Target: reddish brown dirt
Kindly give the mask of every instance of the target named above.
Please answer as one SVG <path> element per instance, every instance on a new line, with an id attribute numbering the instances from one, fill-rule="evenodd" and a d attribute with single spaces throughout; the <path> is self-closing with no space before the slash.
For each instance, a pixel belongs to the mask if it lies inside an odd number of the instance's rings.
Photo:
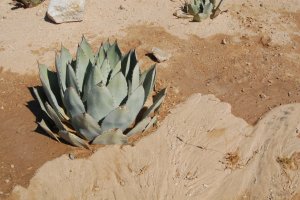
<path id="1" fill-rule="evenodd" d="M 183 101 L 192 94 L 199 92 L 205 94 L 212 93 L 222 100 L 230 103 L 234 114 L 253 124 L 266 112 L 273 107 L 283 104 L 295 102 L 300 102 L 300 79 L 298 79 L 300 58 L 292 55 L 300 52 L 300 36 L 294 36 L 294 45 L 288 46 L 266 46 L 261 43 L 261 37 L 219 35 L 210 38 L 202 39 L 191 35 L 188 40 L 183 40 L 169 34 L 159 27 L 144 26 L 130 27 L 126 39 L 119 39 L 120 45 L 124 51 L 135 47 L 145 68 L 154 62 L 144 55 L 155 46 L 172 53 L 171 59 L 165 63 L 158 65 L 157 88 L 168 87 L 168 95 L 160 113 L 160 119 L 164 118 L 171 107 Z M 66 153 L 71 152 L 77 155 L 89 153 L 57 142 L 37 132 L 35 123 L 36 119 L 34 114 L 38 115 L 39 109 L 36 103 L 32 102 L 32 97 L 28 88 L 40 84 L 37 75 L 29 76 L 23 76 L 1 71 L 0 76 L 0 135 L 1 139 L 0 148 L 0 191 L 4 193 L 0 197 L 5 197 L 16 184 L 27 185 L 30 179 L 38 168 L 45 162 Z M 295 19 L 300 27 L 300 15 L 296 15 Z M 102 41 L 98 41 L 92 44 L 96 47 Z M 222 39 L 226 39 L 226 44 L 221 44 Z"/>
<path id="2" fill-rule="evenodd" d="M 38 108 L 35 103 L 31 102 L 32 98 L 30 93 L 28 87 L 37 84 L 38 80 L 36 76 L 22 76 L 6 72 L 2 72 L 0 75 L 0 109 L 0 119 L 1 123 L 0 128 L 1 141 L 0 150 L 1 148 L 0 155 L 1 159 L 0 166 L 0 187 L 2 192 L 7 193 L 17 184 L 27 184 L 29 179 L 31 178 L 36 169 L 46 161 L 56 157 L 67 151 L 69 147 L 65 145 L 59 144 L 45 136 L 35 132 L 36 126 L 35 122 L 36 118 L 31 111 L 32 108 L 36 112 Z"/>
<path id="3" fill-rule="evenodd" d="M 300 71 L 299 67 L 296 63 L 299 57 L 292 59 L 290 57 L 291 53 L 300 51 L 300 36 L 295 36 L 295 46 L 264 46 L 261 42 L 261 37 L 251 37 L 247 36 L 233 37 L 222 35 L 204 39 L 192 36 L 187 40 L 181 40 L 168 34 L 159 28 L 153 27 L 148 28 L 132 27 L 127 39 L 133 38 L 143 45 L 137 47 L 137 51 L 142 55 L 150 49 L 146 47 L 157 46 L 174 52 L 167 66 L 158 64 L 158 82 L 160 86 L 169 86 L 169 92 L 165 109 L 169 108 L 184 100 L 193 93 L 199 92 L 205 94 L 212 93 L 222 100 L 230 103 L 234 114 L 244 119 L 252 125 L 266 112 L 272 108 L 279 105 L 288 103 L 299 102 L 300 98 L 299 88 L 300 80 L 297 76 Z M 226 45 L 221 44 L 221 40 L 226 39 Z M 147 61 L 145 57 L 142 61 Z M 145 33 L 148 32 L 148 38 Z"/>

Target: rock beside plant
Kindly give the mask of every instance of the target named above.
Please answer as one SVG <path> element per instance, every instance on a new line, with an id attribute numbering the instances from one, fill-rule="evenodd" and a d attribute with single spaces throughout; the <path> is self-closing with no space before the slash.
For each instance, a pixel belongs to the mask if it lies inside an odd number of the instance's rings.
<path id="1" fill-rule="evenodd" d="M 84 12 L 85 0 L 51 0 L 48 8 L 47 15 L 49 19 L 56 23 L 73 22 L 78 21 L 82 21 L 84 16 Z"/>
<path id="2" fill-rule="evenodd" d="M 156 47 L 153 47 L 151 52 L 152 54 L 159 63 L 169 60 L 170 56 L 169 54 L 160 49 Z"/>

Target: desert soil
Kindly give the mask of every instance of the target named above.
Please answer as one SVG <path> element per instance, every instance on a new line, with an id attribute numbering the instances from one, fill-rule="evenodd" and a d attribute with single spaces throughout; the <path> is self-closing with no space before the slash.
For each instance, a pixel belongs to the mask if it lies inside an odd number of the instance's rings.
<path id="1" fill-rule="evenodd" d="M 78 157 L 90 155 L 92 153 L 55 142 L 44 135 L 37 128 L 35 122 L 39 116 L 39 109 L 30 92 L 30 87 L 40 84 L 37 72 L 37 61 L 53 66 L 54 62 L 54 52 L 59 49 L 61 42 L 74 53 L 82 34 L 86 36 L 95 50 L 105 38 L 117 39 L 123 52 L 135 47 L 144 68 L 150 66 L 154 62 L 145 55 L 154 47 L 159 47 L 173 56 L 166 62 L 158 64 L 157 88 L 168 87 L 168 95 L 159 115 L 160 122 L 169 114 L 169 110 L 179 103 L 183 102 L 193 93 L 213 94 L 222 101 L 227 102 L 232 106 L 232 113 L 253 125 L 267 112 L 277 106 L 290 103 L 300 102 L 300 80 L 298 75 L 300 71 L 300 1 L 292 0 L 283 5 L 280 0 L 272 1 L 239 0 L 227 1 L 221 9 L 225 11 L 214 20 L 209 20 L 199 23 L 192 23 L 187 19 L 176 19 L 172 14 L 180 5 L 180 1 L 140 0 L 127 1 L 119 0 L 88 0 L 86 4 L 85 17 L 83 22 L 55 25 L 45 20 L 44 16 L 47 9 L 48 1 L 34 8 L 13 10 L 9 0 L 3 0 L 0 7 L 0 127 L 0 198 L 7 198 L 16 185 L 27 187 L 36 170 L 47 161 L 67 153 L 71 153 Z M 121 4 L 125 9 L 119 10 Z"/>

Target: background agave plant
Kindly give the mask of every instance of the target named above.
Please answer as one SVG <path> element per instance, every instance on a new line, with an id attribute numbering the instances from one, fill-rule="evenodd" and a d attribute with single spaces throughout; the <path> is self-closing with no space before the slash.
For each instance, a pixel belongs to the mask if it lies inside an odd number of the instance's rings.
<path id="1" fill-rule="evenodd" d="M 44 1 L 45 0 L 12 0 L 18 3 L 20 4 L 15 6 L 21 6 L 25 8 L 28 8 L 36 6 Z"/>
<path id="2" fill-rule="evenodd" d="M 193 21 L 198 22 L 199 22 L 207 18 L 212 15 L 214 16 L 216 11 L 219 10 L 219 6 L 220 6 L 223 0 L 221 0 L 217 7 L 216 8 L 216 4 L 215 0 L 191 0 L 185 2 L 183 7 L 182 8 L 183 11 L 188 14 L 193 15 Z"/>
<path id="3" fill-rule="evenodd" d="M 66 48 L 62 46 L 60 53 L 56 55 L 56 72 L 50 71 L 46 65 L 39 64 L 39 71 L 42 87 L 34 87 L 33 91 L 46 117 L 37 123 L 50 136 L 58 141 L 63 140 L 75 146 L 89 148 L 89 144 L 126 144 L 129 136 L 146 130 L 156 122 L 157 118 L 153 115 L 154 111 L 158 109 L 165 97 L 166 89 L 159 91 L 153 98 L 153 104 L 146 109 L 142 114 L 141 111 L 148 97 L 152 99 L 152 93 L 154 86 L 156 74 L 156 69 L 155 64 L 141 74 L 135 51 L 133 49 L 123 56 L 117 43 L 110 44 L 108 41 L 102 44 L 98 51 L 94 54 L 88 41 L 83 37 L 81 42 L 78 46 L 76 60 L 72 60 L 72 56 Z"/>

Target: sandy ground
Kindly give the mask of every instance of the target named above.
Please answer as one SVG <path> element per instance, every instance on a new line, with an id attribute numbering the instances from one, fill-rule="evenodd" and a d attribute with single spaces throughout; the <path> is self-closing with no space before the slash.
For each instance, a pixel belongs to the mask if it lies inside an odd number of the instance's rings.
<path id="1" fill-rule="evenodd" d="M 168 111 L 194 93 L 213 94 L 232 105 L 232 113 L 253 125 L 260 119 L 262 115 L 277 106 L 300 101 L 300 80 L 298 75 L 300 71 L 300 1 L 291 0 L 283 4 L 280 0 L 272 1 L 239 0 L 226 1 L 222 9 L 226 11 L 213 20 L 208 20 L 202 23 L 192 23 L 185 19 L 176 19 L 172 14 L 179 6 L 179 1 L 141 0 L 124 1 L 118 0 L 87 0 L 84 22 L 56 25 L 45 21 L 44 17 L 48 1 L 35 8 L 11 10 L 10 0 L 3 0 L 0 6 L 0 64 L 1 68 L 0 79 L 0 135 L 2 142 L 0 146 L 0 198 L 8 197 L 15 185 L 29 186 L 28 192 L 24 192 L 25 197 L 38 188 L 27 184 L 37 169 L 47 161 L 66 153 L 72 153 L 78 157 L 90 155 L 91 153 L 58 143 L 44 136 L 40 130 L 36 130 L 35 120 L 39 115 L 39 110 L 30 93 L 28 88 L 40 84 L 36 73 L 37 69 L 36 60 L 50 65 L 54 64 L 54 51 L 59 49 L 61 42 L 74 53 L 80 37 L 83 33 L 96 49 L 102 41 L 108 37 L 118 40 L 123 52 L 135 47 L 144 68 L 154 63 L 145 55 L 154 45 L 172 54 L 171 60 L 158 65 L 158 88 L 169 86 L 169 93 L 159 115 L 160 121 L 169 114 L 168 119 L 176 116 Z M 248 171 L 255 170 L 257 164 L 252 164 L 244 172 L 238 172 L 245 175 L 245 183 L 259 175 L 247 176 Z M 293 148 L 273 156 L 286 156 L 293 160 L 291 153 L 297 150 Z M 43 167 L 32 181 L 33 186 L 39 180 L 43 181 Z M 278 162 L 273 162 L 269 167 L 275 175 L 279 173 Z M 283 194 L 288 198 L 292 198 L 297 188 L 295 187 Z M 149 145 L 155 145 L 150 135 L 141 141 Z M 194 117 L 191 123 L 216 123 L 203 121 L 200 117 Z M 213 179 L 217 183 L 229 183 L 221 176 Z M 105 149 L 100 149 L 90 159 L 99 156 Z M 296 177 L 298 168 L 287 172 Z M 228 176 L 235 184 L 237 175 Z M 63 157 L 53 161 L 54 164 L 68 158 Z M 257 156 L 258 163 L 265 163 L 264 159 Z M 108 147 L 116 149 L 111 153 L 117 155 L 117 147 Z M 217 196 L 208 196 L 212 199 L 223 199 Z M 244 140 L 235 147 L 248 143 Z M 52 176 L 63 175 L 63 172 L 58 172 Z M 226 45 L 221 44 L 222 39 L 226 39 Z M 236 189 L 243 195 L 242 187 Z M 222 149 L 223 154 L 232 153 Z M 283 183 L 277 178 L 275 184 Z M 156 190 L 155 196 L 163 194 Z M 255 143 L 256 139 L 252 140 L 247 145 Z M 262 137 L 258 132 L 254 138 Z M 264 138 L 260 145 L 265 147 Z M 167 119 L 162 125 L 169 124 Z M 291 122 L 290 130 L 295 127 Z M 248 196 L 254 194 L 252 189 Z M 202 159 L 201 166 L 206 164 Z M 125 10 L 119 9 L 121 4 Z M 212 161 L 219 157 L 211 157 Z M 44 166 L 52 166 L 51 162 Z M 18 191 L 26 191 L 18 187 Z M 201 194 L 193 190 L 195 195 Z M 266 188 L 271 183 L 266 182 Z M 132 152 L 137 151 L 132 147 Z M 268 191 L 262 188 L 262 192 Z"/>
<path id="2" fill-rule="evenodd" d="M 274 1 L 270 0 L 264 1 L 251 1 L 241 0 L 225 1 L 222 9 L 226 10 L 230 8 L 229 12 L 223 14 L 219 17 L 212 21 L 208 20 L 202 23 L 191 23 L 187 20 L 179 20 L 171 14 L 180 7 L 180 1 L 158 0 L 137 0 L 131 1 L 117 0 L 113 1 L 109 0 L 87 0 L 84 22 L 78 23 L 73 23 L 58 25 L 45 22 L 45 13 L 47 9 L 48 0 L 43 4 L 35 8 L 26 10 L 20 9 L 11 11 L 12 6 L 8 4 L 11 0 L 4 0 L 1 5 L 0 20 L 1 20 L 0 27 L 0 60 L 1 66 L 14 72 L 28 73 L 36 70 L 36 61 L 53 64 L 53 51 L 59 48 L 61 43 L 75 52 L 76 43 L 83 33 L 86 35 L 91 42 L 108 37 L 120 37 L 126 35 L 125 29 L 129 26 L 134 25 L 157 25 L 165 28 L 166 31 L 173 35 L 187 39 L 189 35 L 196 35 L 202 37 L 206 37 L 220 33 L 230 35 L 245 33 L 249 35 L 256 35 L 261 33 L 268 34 L 273 40 L 273 42 L 280 44 L 293 43 L 289 35 L 289 31 L 295 33 L 296 25 L 289 19 L 280 15 L 277 11 L 283 12 L 296 11 L 300 8 L 300 4 L 298 0 L 291 0 L 283 5 L 280 1 Z M 124 10 L 119 9 L 120 5 L 124 6 Z"/>

